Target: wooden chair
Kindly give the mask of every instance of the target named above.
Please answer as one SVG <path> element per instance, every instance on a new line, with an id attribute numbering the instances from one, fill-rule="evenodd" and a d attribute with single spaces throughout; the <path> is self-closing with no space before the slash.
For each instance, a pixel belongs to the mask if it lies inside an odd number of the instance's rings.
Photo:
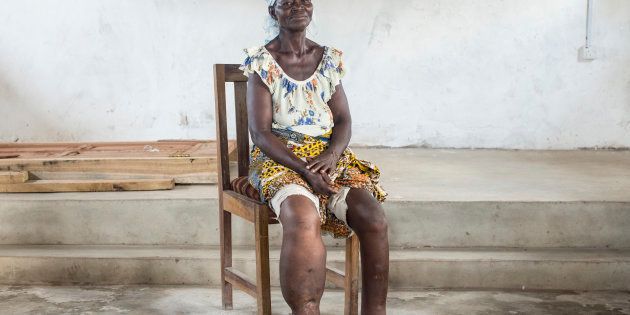
<path id="1" fill-rule="evenodd" d="M 233 287 L 241 290 L 257 299 L 258 314 L 271 314 L 269 251 L 268 224 L 278 224 L 278 219 L 270 208 L 256 197 L 257 193 L 247 195 L 242 187 L 235 190 L 235 183 L 239 180 L 247 185 L 250 192 L 253 188 L 246 179 L 248 175 L 250 150 L 246 100 L 247 78 L 238 68 L 238 64 L 214 64 L 214 70 L 218 173 L 218 185 L 220 236 L 222 299 L 223 309 L 233 309 Z M 346 240 L 345 272 L 326 266 L 326 280 L 345 290 L 345 314 L 358 314 L 359 239 L 355 234 Z M 232 239 L 231 220 L 233 214 L 255 224 L 256 279 L 252 280 L 248 276 L 232 267 Z M 231 181 L 230 177 L 226 114 L 226 85 L 229 81 L 234 83 L 238 177 Z"/>

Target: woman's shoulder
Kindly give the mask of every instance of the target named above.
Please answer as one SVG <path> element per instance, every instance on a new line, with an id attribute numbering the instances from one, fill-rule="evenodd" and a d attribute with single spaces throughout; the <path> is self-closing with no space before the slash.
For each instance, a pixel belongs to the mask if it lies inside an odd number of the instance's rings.
<path id="1" fill-rule="evenodd" d="M 266 52 L 265 47 L 264 45 L 259 45 L 255 46 L 251 46 L 243 49 L 243 50 L 249 58 L 250 57 L 259 57 L 264 56 L 265 52 Z"/>
<path id="2" fill-rule="evenodd" d="M 331 71 L 343 74 L 344 70 L 344 62 L 343 58 L 344 54 L 343 50 L 335 46 L 324 46 L 326 50 L 325 51 L 323 66 L 323 71 Z"/>
<path id="3" fill-rule="evenodd" d="M 335 46 L 327 46 L 328 48 L 329 53 L 334 57 L 342 58 L 340 57 L 342 57 L 344 53 L 343 50 Z"/>
<path id="4" fill-rule="evenodd" d="M 324 59 L 322 63 L 323 69 L 324 73 L 326 70 L 342 71 L 344 64 L 344 51 L 336 46 L 324 46 L 325 48 Z"/>
<path id="5" fill-rule="evenodd" d="M 274 64 L 272 55 L 270 53 L 265 47 L 264 45 L 258 45 L 254 46 L 251 46 L 242 50 L 245 52 L 245 59 L 240 68 L 253 68 L 264 69 L 266 70 Z"/>
<path id="6" fill-rule="evenodd" d="M 347 69 L 346 65 L 343 59 L 344 51 L 334 46 L 325 46 L 327 47 L 323 62 L 322 62 L 320 70 L 321 75 L 327 78 L 329 83 L 328 88 L 329 92 L 328 95 L 331 96 L 335 93 L 336 87 L 338 85 L 341 83 L 341 79 L 346 75 Z M 329 97 L 325 99 L 326 103 L 330 97 Z"/>
<path id="7" fill-rule="evenodd" d="M 276 86 L 277 79 L 280 77 L 280 69 L 275 64 L 272 57 L 264 46 L 251 46 L 251 47 L 243 49 L 246 54 L 245 60 L 243 62 L 239 67 L 245 76 L 249 76 L 251 74 L 256 73 L 260 76 L 262 80 L 269 88 L 272 93 Z"/>

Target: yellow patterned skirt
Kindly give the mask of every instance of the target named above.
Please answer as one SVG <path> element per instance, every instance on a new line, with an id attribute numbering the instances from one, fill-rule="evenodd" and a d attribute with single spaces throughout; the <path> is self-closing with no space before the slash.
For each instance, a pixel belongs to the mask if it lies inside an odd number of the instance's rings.
<path id="1" fill-rule="evenodd" d="M 255 144 L 250 152 L 249 182 L 259 191 L 260 200 L 269 204 L 274 195 L 285 185 L 293 183 L 304 187 L 317 196 L 320 202 L 321 232 L 331 235 L 335 238 L 346 238 L 352 235 L 352 231 L 346 223 L 336 217 L 334 213 L 326 207 L 329 196 L 315 193 L 308 182 L 300 175 L 291 169 L 276 162 L 262 152 Z M 377 165 L 369 161 L 359 159 L 350 149 L 346 148 L 340 157 L 335 170 L 330 177 L 336 189 L 342 186 L 367 189 L 379 203 L 383 203 L 388 193 L 379 185 L 380 171 Z M 332 132 L 316 137 L 290 130 L 277 129 L 273 128 L 272 133 L 278 137 L 298 158 L 315 157 L 327 149 Z"/>

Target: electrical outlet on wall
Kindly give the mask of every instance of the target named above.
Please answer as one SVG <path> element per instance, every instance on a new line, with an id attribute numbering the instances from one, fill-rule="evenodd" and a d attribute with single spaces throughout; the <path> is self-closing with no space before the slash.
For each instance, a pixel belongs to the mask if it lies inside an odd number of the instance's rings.
<path id="1" fill-rule="evenodd" d="M 596 49 L 592 46 L 583 46 L 579 48 L 579 56 L 580 60 L 589 61 L 595 60 L 597 57 L 597 53 Z"/>

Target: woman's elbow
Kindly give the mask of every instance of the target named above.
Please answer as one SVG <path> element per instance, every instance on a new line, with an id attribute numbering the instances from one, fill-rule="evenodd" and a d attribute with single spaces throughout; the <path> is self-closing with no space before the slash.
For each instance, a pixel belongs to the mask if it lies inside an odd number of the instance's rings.
<path id="1" fill-rule="evenodd" d="M 251 130 L 250 128 L 250 133 L 252 141 L 258 147 L 263 140 L 264 138 L 264 131 L 262 130 Z"/>
<path id="2" fill-rule="evenodd" d="M 340 117 L 342 116 L 338 117 L 334 120 L 334 125 L 343 125 L 348 127 L 346 128 L 351 128 L 352 122 L 352 120 L 350 116 L 348 116 Z"/>

